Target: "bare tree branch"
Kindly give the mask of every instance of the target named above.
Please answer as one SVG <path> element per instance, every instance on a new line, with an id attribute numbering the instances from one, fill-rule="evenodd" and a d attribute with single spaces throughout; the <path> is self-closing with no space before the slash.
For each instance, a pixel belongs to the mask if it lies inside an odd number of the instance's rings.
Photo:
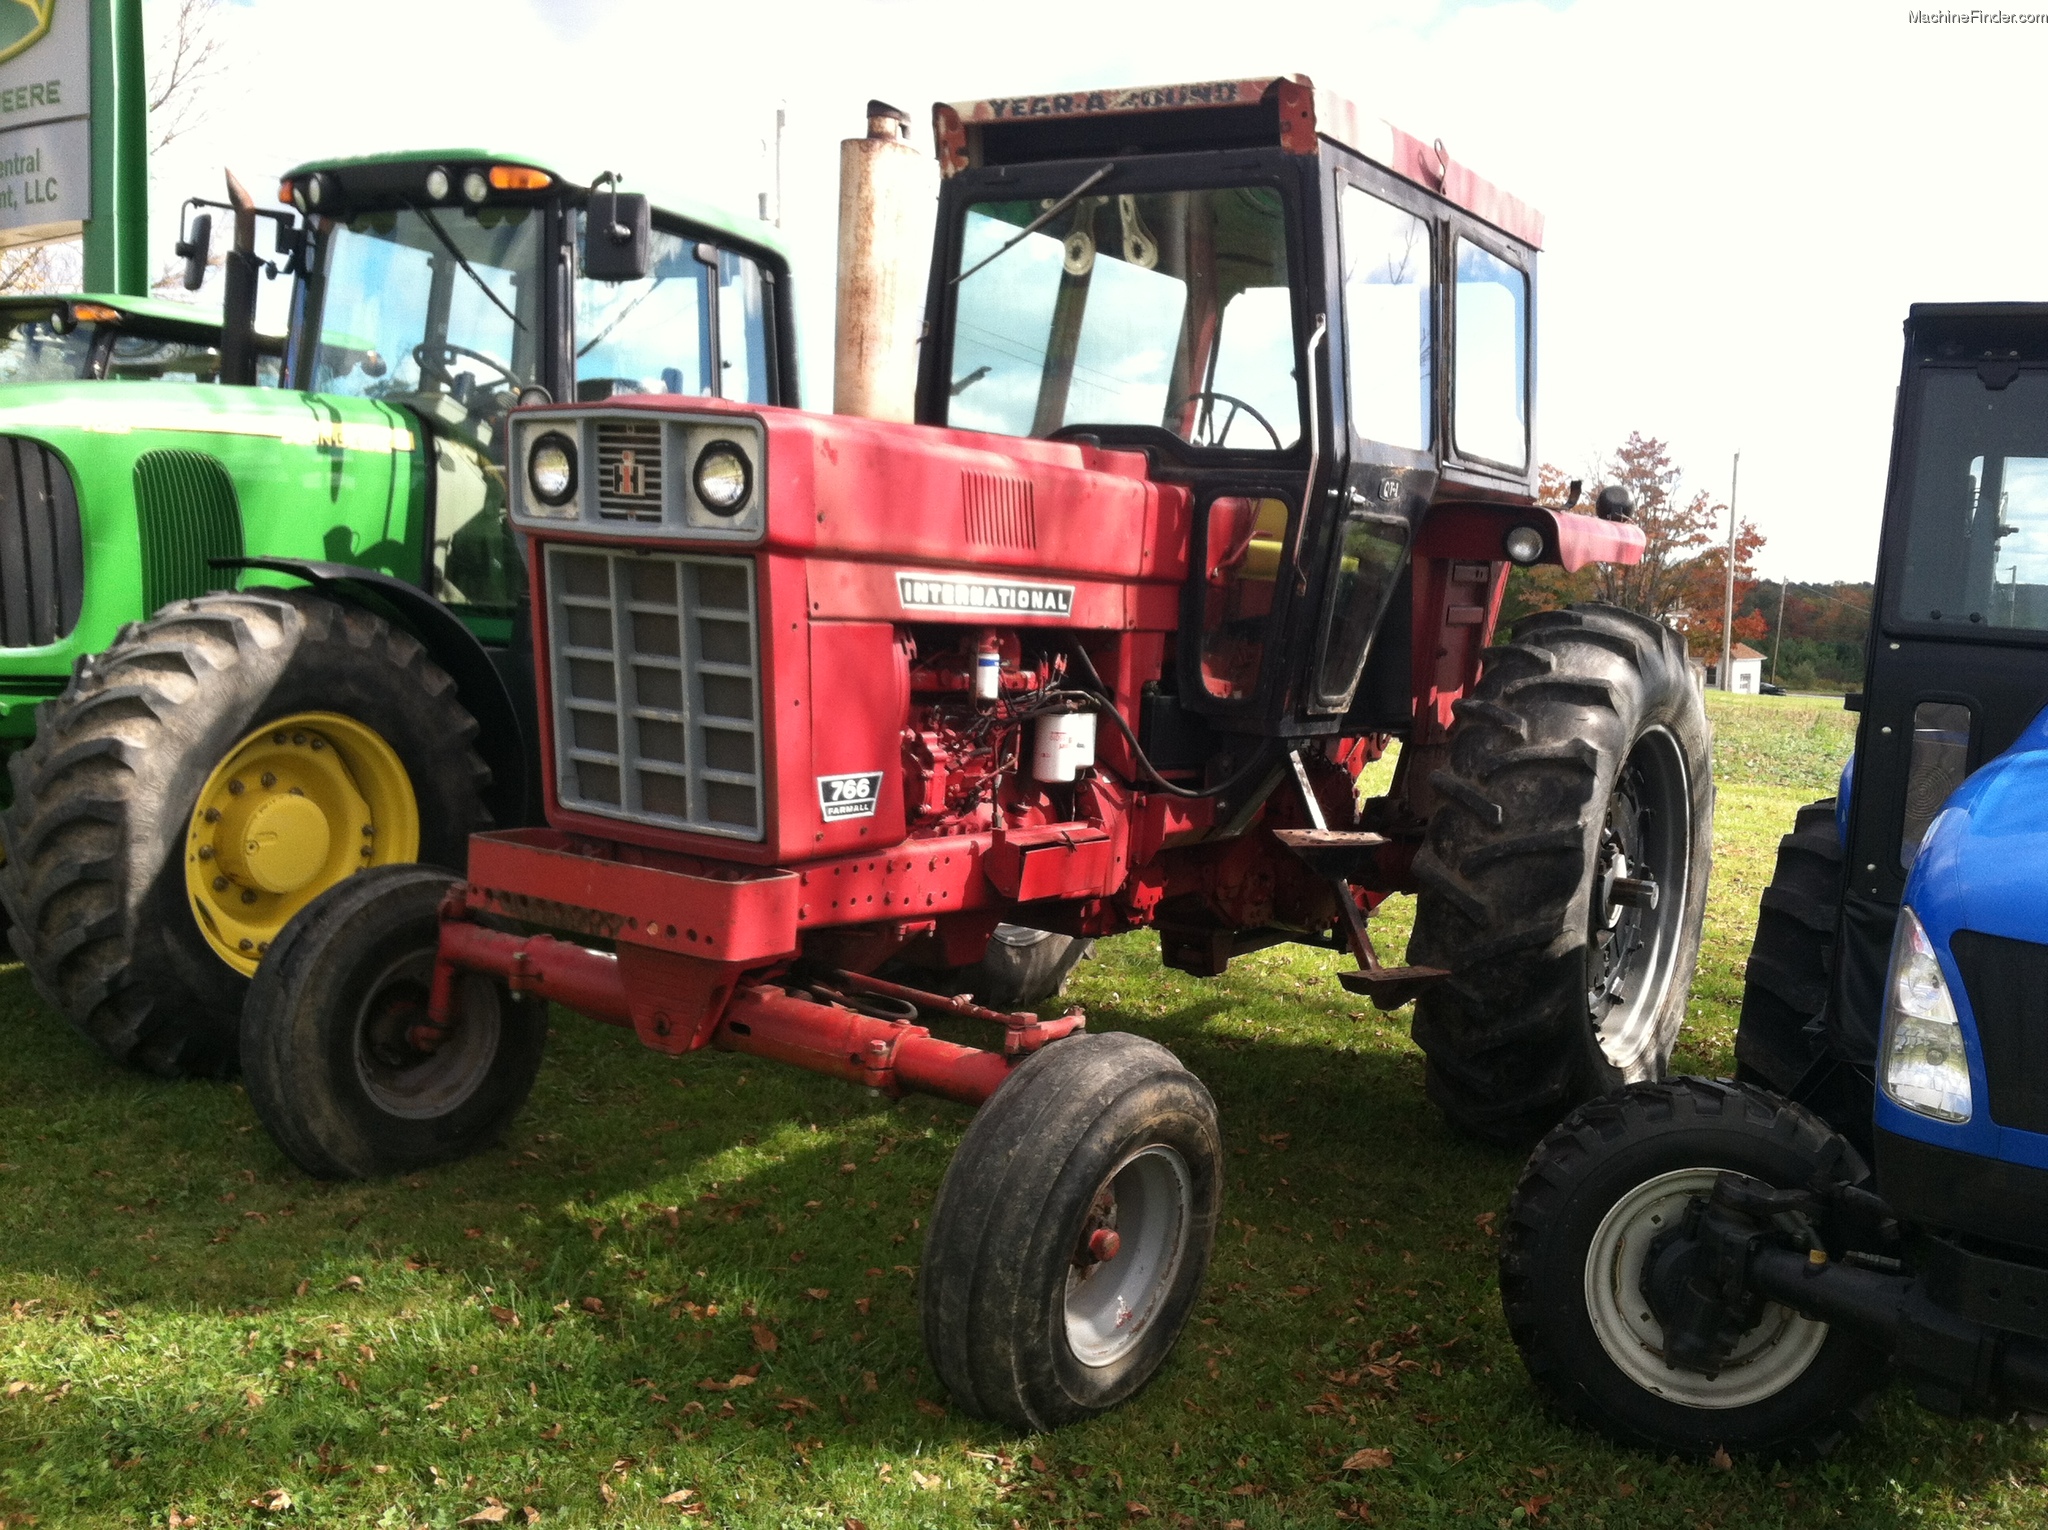
<path id="1" fill-rule="evenodd" d="M 203 83 L 219 74 L 221 0 L 176 0 L 176 10 L 150 50 L 156 62 L 148 80 L 148 109 L 151 127 L 151 153 L 157 152 L 202 123 L 206 116 Z"/>

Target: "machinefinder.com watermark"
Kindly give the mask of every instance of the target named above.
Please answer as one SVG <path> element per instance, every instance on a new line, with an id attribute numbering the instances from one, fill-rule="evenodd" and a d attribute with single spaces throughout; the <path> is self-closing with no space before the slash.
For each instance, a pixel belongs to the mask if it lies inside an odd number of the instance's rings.
<path id="1" fill-rule="evenodd" d="M 2048 25 L 2048 12 L 2020 12 L 1997 10 L 1912 9 L 1908 11 L 1907 24 L 1945 26 L 1987 26 Z"/>

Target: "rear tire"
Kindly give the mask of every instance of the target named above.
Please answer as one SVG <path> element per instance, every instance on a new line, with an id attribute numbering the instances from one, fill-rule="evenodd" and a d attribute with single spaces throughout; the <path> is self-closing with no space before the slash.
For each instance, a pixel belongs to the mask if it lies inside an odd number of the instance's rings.
<path id="1" fill-rule="evenodd" d="M 1222 1187 L 1222 1151 L 1214 1104 L 1204 1087 L 1168 1050 L 1134 1035 L 1107 1032 L 1054 1042 L 1019 1065 L 971 1122 L 944 1177 L 925 1245 L 921 1286 L 923 1337 L 933 1367 L 959 1407 L 1023 1431 L 1041 1431 L 1100 1413 L 1139 1391 L 1167 1359 L 1199 1295 L 1213 1243 Z M 1091 1240 L 1106 1227 L 1122 1245 L 1104 1260 L 1091 1256 Z"/>
<path id="2" fill-rule="evenodd" d="M 272 944 L 288 918 L 333 880 L 326 870 L 285 895 L 207 878 L 196 895 L 190 882 L 201 797 L 221 766 L 269 745 L 256 735 L 274 720 L 326 716 L 348 723 L 381 759 L 398 798 L 410 797 L 410 853 L 380 824 L 363 866 L 411 859 L 459 871 L 466 861 L 468 835 L 489 821 L 482 796 L 490 773 L 472 746 L 478 725 L 458 701 L 454 684 L 417 642 L 372 614 L 299 589 L 214 593 L 167 607 L 150 621 L 125 627 L 112 649 L 81 663 L 63 694 L 38 710 L 36 741 L 10 761 L 15 800 L 3 817 L 7 862 L 0 870 L 0 899 L 14 923 L 9 937 L 44 998 L 110 1058 L 165 1077 L 225 1075 L 236 1065 L 238 1017 L 267 932 Z M 243 892 L 264 921 L 246 954 L 202 905 L 216 884 L 237 914 Z M 315 826 L 348 862 L 362 824 L 338 819 Z M 346 755 L 337 735 L 329 761 Z"/>
<path id="3" fill-rule="evenodd" d="M 1668 1226 L 1690 1196 L 1707 1191 L 1719 1171 L 1734 1170 L 1778 1187 L 1806 1187 L 1821 1177 L 1862 1186 L 1871 1176 L 1855 1149 L 1805 1109 L 1760 1090 L 1696 1078 L 1636 1085 L 1582 1107 L 1549 1134 L 1531 1157 L 1510 1204 L 1499 1267 L 1504 1312 L 1531 1378 L 1556 1413 L 1624 1445 L 1700 1459 L 1720 1450 L 1772 1460 L 1824 1455 L 1865 1417 L 1887 1374 L 1888 1357 L 1842 1332 L 1770 1303 L 1716 1378 L 1665 1366 L 1659 1346 L 1663 1331 L 1648 1314 L 1634 1281 L 1654 1226 Z"/>
<path id="4" fill-rule="evenodd" d="M 1756 930 L 1746 968 L 1742 1008 L 1735 1044 L 1738 1081 L 1756 1083 L 1790 1095 L 1825 1049 L 1823 1039 L 1807 1032 L 1828 999 L 1840 905 L 1843 856 L 1835 823 L 1836 799 L 1830 798 L 1800 808 L 1793 832 L 1781 838 L 1771 882 L 1761 894 Z"/>
<path id="5" fill-rule="evenodd" d="M 440 924 L 438 907 L 456 880 L 432 867 L 400 866 L 369 871 L 327 891 L 292 920 L 259 969 L 241 1024 L 240 1053 L 247 1091 L 259 1118 L 286 1155 L 312 1176 L 334 1180 L 396 1174 L 467 1156 L 496 1141 L 526 1101 L 540 1065 L 547 1028 L 547 1003 L 474 973 L 460 976 L 456 1025 L 436 1049 L 421 1052 L 407 1040 L 407 1029 L 423 1020 Z"/>
<path id="6" fill-rule="evenodd" d="M 1452 973 L 1418 998 L 1412 1034 L 1427 1056 L 1427 1092 L 1454 1126 L 1505 1147 L 1526 1145 L 1573 1106 L 1627 1083 L 1665 1076 L 1700 947 L 1710 857 L 1713 792 L 1709 729 L 1679 635 L 1641 616 L 1609 607 L 1584 606 L 1525 618 L 1509 644 L 1490 650 L 1482 680 L 1456 705 L 1447 766 L 1431 776 L 1437 804 L 1414 869 L 1420 888 L 1408 962 Z M 1656 882 L 1656 908 L 1628 906 L 1622 880 Z"/>

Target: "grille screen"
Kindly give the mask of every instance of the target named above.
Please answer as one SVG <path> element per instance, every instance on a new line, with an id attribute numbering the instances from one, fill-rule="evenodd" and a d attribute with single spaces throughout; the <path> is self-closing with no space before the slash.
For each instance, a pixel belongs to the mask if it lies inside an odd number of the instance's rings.
<path id="1" fill-rule="evenodd" d="M 763 837 L 754 567 L 747 559 L 642 555 L 548 547 L 558 797 L 564 807 L 747 840 Z"/>
<path id="2" fill-rule="evenodd" d="M 219 461 L 206 453 L 184 450 L 160 450 L 143 454 L 136 462 L 133 473 L 142 555 L 145 609 L 152 613 L 173 602 L 233 584 L 233 573 L 215 569 L 209 563 L 210 558 L 239 558 L 243 552 L 242 526 L 233 484 Z"/>
<path id="3" fill-rule="evenodd" d="M 609 520 L 659 523 L 662 518 L 662 439 L 660 423 L 607 418 L 596 423 L 599 516 Z"/>
<path id="4" fill-rule="evenodd" d="M 0 436 L 0 646 L 15 648 L 48 645 L 72 633 L 82 607 L 84 569 L 79 508 L 69 471 L 55 452 L 28 438 Z"/>
<path id="5" fill-rule="evenodd" d="M 1951 936 L 1950 947 L 1966 991 L 1982 1049 L 1991 1116 L 1999 1125 L 2034 1132 L 2048 1132 L 2048 945 L 1963 930 Z"/>

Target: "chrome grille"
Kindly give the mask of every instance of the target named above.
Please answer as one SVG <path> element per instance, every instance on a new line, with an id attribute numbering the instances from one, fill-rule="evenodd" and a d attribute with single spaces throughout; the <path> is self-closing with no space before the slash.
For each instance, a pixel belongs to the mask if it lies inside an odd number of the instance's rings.
<path id="1" fill-rule="evenodd" d="M 663 460 L 660 422 L 605 418 L 597 421 L 597 498 L 601 519 L 659 524 L 662 518 Z"/>
<path id="2" fill-rule="evenodd" d="M 748 560 L 580 550 L 557 545 L 547 548 L 558 797 L 563 807 L 698 832 L 749 839 L 763 836 L 760 746 L 760 692 L 753 564 Z"/>

